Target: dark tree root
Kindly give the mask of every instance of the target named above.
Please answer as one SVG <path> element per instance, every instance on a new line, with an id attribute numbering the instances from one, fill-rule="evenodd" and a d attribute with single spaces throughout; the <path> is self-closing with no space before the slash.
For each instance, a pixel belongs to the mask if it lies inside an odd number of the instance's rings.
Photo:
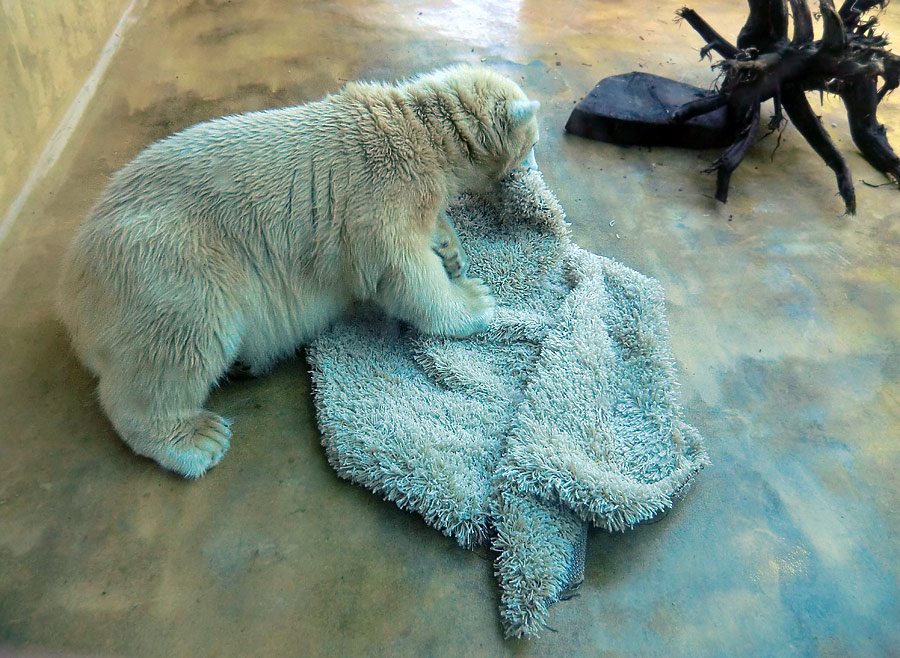
<path id="1" fill-rule="evenodd" d="M 793 33 L 791 43 L 796 46 L 813 41 L 814 34 L 812 17 L 807 4 L 805 0 L 789 0 L 791 11 L 793 18 Z"/>
<path id="2" fill-rule="evenodd" d="M 847 28 L 851 30 L 855 30 L 859 24 L 861 16 L 876 7 L 883 8 L 888 3 L 883 0 L 845 0 L 841 8 L 838 12 L 840 18 Z"/>
<path id="3" fill-rule="evenodd" d="M 760 104 L 755 104 L 745 112 L 742 121 L 742 127 L 738 133 L 738 138 L 713 164 L 709 171 L 717 171 L 717 180 L 716 199 L 723 203 L 727 202 L 730 179 L 733 172 L 744 158 L 757 132 L 760 120 Z"/>
<path id="4" fill-rule="evenodd" d="M 710 50 L 714 50 L 722 57 L 728 59 L 734 58 L 738 53 L 738 49 L 724 38 L 693 10 L 686 7 L 684 7 L 676 12 L 678 16 L 686 21 L 707 42 L 707 46 L 701 51 L 701 60 Z"/>
<path id="5" fill-rule="evenodd" d="M 737 47 L 742 50 L 753 48 L 760 50 L 769 50 L 773 44 L 786 37 L 788 24 L 787 17 L 787 8 L 784 0 L 750 0 L 749 5 L 749 15 L 737 38 Z"/>
<path id="6" fill-rule="evenodd" d="M 837 180 L 839 192 L 845 203 L 847 213 L 854 214 L 856 209 L 855 191 L 852 182 L 852 176 L 844 158 L 840 153 L 825 130 L 819 118 L 814 112 L 801 88 L 794 85 L 785 85 L 782 89 L 782 103 L 785 111 L 794 125 L 816 152 L 835 173 Z"/>
<path id="7" fill-rule="evenodd" d="M 851 136 L 864 158 L 875 168 L 891 177 L 895 182 L 900 183 L 900 160 L 888 142 L 884 126 L 877 121 L 876 115 L 878 102 L 875 81 L 871 79 L 865 79 L 846 84 L 840 94 L 848 113 Z"/>
<path id="8" fill-rule="evenodd" d="M 709 113 L 727 104 L 727 98 L 720 94 L 703 97 L 685 104 L 680 107 L 672 113 L 672 120 L 678 122 L 684 122 L 694 117 Z"/>
<path id="9" fill-rule="evenodd" d="M 900 58 L 887 50 L 887 37 L 875 33 L 877 18 L 864 18 L 865 14 L 875 8 L 883 9 L 889 0 L 845 0 L 838 10 L 832 0 L 819 0 L 819 10 L 822 20 L 822 38 L 814 40 L 813 19 L 805 0 L 749 0 L 749 16 L 733 45 L 691 9 L 685 7 L 676 12 L 706 40 L 701 56 L 714 50 L 725 59 L 717 65 L 724 74 L 717 94 L 685 104 L 672 113 L 673 121 L 682 122 L 726 106 L 737 129 L 735 141 L 711 166 L 718 173 L 716 199 L 726 202 L 731 176 L 748 151 L 759 123 L 759 105 L 770 98 L 775 98 L 776 112 L 768 126 L 772 132 L 782 125 L 782 109 L 814 150 L 835 173 L 839 192 L 849 214 L 855 213 L 856 203 L 851 174 L 845 161 L 828 135 L 806 98 L 806 91 L 839 93 L 845 105 L 854 142 L 871 165 L 900 184 L 900 160 L 888 142 L 884 127 L 876 121 L 877 106 L 887 93 L 900 86 Z M 793 27 L 791 38 L 787 36 L 792 21 Z M 878 90 L 878 77 L 885 81 Z"/>

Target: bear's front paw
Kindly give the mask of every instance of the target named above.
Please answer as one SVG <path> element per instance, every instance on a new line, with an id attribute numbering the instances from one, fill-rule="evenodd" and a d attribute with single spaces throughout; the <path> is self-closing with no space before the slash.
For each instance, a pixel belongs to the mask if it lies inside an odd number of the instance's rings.
<path id="1" fill-rule="evenodd" d="M 458 283 L 465 290 L 467 305 L 467 310 L 473 327 L 472 332 L 484 330 L 490 325 L 496 314 L 496 300 L 487 286 L 479 278 L 461 278 Z"/>
<path id="2" fill-rule="evenodd" d="M 489 287 L 485 285 L 480 278 L 474 278 L 462 277 L 455 283 L 464 289 L 466 295 L 468 299 L 487 298 L 493 300 L 493 296 Z"/>

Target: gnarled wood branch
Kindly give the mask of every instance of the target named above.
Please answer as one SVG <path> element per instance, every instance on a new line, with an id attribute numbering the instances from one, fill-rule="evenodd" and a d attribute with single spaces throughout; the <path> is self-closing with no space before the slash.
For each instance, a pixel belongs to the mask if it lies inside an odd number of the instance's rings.
<path id="1" fill-rule="evenodd" d="M 775 97 L 779 124 L 781 107 L 816 152 L 836 174 L 838 187 L 848 213 L 855 213 L 856 201 L 849 169 L 805 97 L 807 91 L 838 93 L 846 106 L 853 139 L 868 162 L 900 184 L 900 161 L 888 142 L 884 128 L 876 119 L 877 106 L 887 93 L 900 86 L 900 58 L 888 51 L 886 37 L 874 33 L 878 18 L 862 19 L 873 8 L 883 9 L 889 0 L 845 0 L 838 10 L 832 0 L 818 0 L 823 27 L 821 39 L 815 41 L 812 17 L 805 0 L 749 0 L 749 15 L 733 46 L 691 9 L 684 7 L 676 13 L 688 22 L 707 42 L 701 54 L 714 50 L 725 59 L 718 64 L 724 75 L 717 96 L 708 97 L 686 104 L 673 113 L 674 121 L 684 121 L 727 105 L 737 126 L 735 142 L 713 163 L 712 169 L 718 172 L 716 199 L 726 201 L 732 172 L 737 168 L 752 143 L 759 121 L 759 103 Z M 793 16 L 793 34 L 788 40 L 789 14 Z M 877 85 L 878 78 L 885 80 L 880 90 Z"/>

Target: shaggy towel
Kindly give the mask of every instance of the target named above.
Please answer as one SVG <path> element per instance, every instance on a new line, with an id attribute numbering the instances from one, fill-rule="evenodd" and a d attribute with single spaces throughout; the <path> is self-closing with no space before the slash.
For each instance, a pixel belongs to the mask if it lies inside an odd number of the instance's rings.
<path id="1" fill-rule="evenodd" d="M 546 626 L 549 606 L 571 592 L 582 580 L 587 525 L 620 531 L 666 510 L 708 460 L 699 433 L 683 420 L 665 316 L 663 291 L 657 282 L 611 260 L 588 253 L 570 242 L 564 212 L 538 172 L 517 171 L 506 180 L 498 198 L 490 200 L 464 195 L 447 212 L 470 258 L 469 275 L 482 278 L 498 297 L 498 314 L 487 332 L 464 339 L 425 336 L 368 308 L 319 337 L 308 349 L 318 418 L 329 461 L 339 474 L 424 517 L 428 523 L 468 548 L 487 543 L 497 552 L 496 572 L 501 590 L 501 616 L 506 636 L 534 635 Z"/>

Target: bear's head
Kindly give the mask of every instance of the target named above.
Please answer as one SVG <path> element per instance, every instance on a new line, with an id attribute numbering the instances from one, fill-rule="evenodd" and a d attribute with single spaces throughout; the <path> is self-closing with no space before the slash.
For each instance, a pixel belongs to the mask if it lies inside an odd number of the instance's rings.
<path id="1" fill-rule="evenodd" d="M 432 140 L 441 144 L 449 163 L 459 177 L 463 186 L 470 189 L 489 189 L 515 168 L 522 166 L 536 167 L 533 150 L 538 140 L 538 123 L 536 118 L 539 102 L 528 98 L 522 89 L 513 81 L 486 68 L 463 65 L 440 70 L 412 79 L 409 84 L 409 89 L 431 116 L 428 121 L 432 131 L 440 130 L 446 133 Z"/>

